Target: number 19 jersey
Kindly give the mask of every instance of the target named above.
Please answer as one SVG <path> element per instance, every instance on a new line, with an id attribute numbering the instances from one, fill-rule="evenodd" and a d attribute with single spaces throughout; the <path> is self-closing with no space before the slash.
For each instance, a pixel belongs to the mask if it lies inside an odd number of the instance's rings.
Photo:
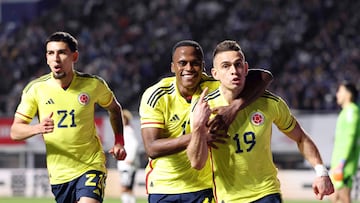
<path id="1" fill-rule="evenodd" d="M 217 149 L 210 149 L 211 162 L 213 171 L 214 195 L 217 202 L 252 202 L 270 194 L 280 193 L 280 184 L 277 178 L 277 169 L 273 162 L 271 147 L 272 126 L 273 122 L 282 132 L 289 132 L 294 128 L 296 121 L 290 112 L 284 101 L 279 97 L 267 92 L 238 113 L 236 118 L 230 126 L 228 132 L 229 138 L 226 144 L 219 145 Z M 211 108 L 218 106 L 227 106 L 228 102 L 224 98 L 219 91 L 208 95 L 206 99 Z"/>

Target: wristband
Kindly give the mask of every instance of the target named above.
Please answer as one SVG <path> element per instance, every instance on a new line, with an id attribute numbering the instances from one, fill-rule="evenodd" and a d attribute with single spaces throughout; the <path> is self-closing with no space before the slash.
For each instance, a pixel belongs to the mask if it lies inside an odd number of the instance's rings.
<path id="1" fill-rule="evenodd" d="M 317 177 L 328 176 L 329 176 L 327 168 L 323 165 L 319 164 L 317 164 L 316 166 L 315 164 L 314 170 L 315 168 L 316 175 Z"/>
<path id="2" fill-rule="evenodd" d="M 123 134 L 117 133 L 119 134 L 115 134 L 115 144 L 119 144 L 123 146 L 124 146 L 124 141 Z"/>

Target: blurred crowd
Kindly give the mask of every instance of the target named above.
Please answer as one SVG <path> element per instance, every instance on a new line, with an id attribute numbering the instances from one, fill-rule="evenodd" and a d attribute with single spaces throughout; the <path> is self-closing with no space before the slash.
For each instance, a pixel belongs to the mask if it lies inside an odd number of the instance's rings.
<path id="1" fill-rule="evenodd" d="M 307 1 L 267 0 L 260 1 L 244 0 L 240 1 L 234 0 L 149 0 L 123 0 L 119 1 L 105 0 L 62 0 L 54 7 L 33 20 L 16 23 L 11 22 L 0 24 L 0 116 L 12 116 L 19 101 L 22 89 L 30 80 L 49 72 L 45 59 L 44 42 L 47 36 L 53 32 L 62 30 L 72 33 L 79 41 L 80 58 L 75 68 L 81 71 L 100 75 L 107 81 L 124 107 L 133 110 L 137 110 L 138 100 L 144 88 L 154 83 L 161 77 L 170 73 L 171 49 L 174 43 L 182 39 L 194 39 L 202 45 L 206 56 L 207 72 L 211 67 L 212 50 L 218 42 L 227 39 L 234 39 L 240 43 L 251 68 L 261 68 L 270 70 L 276 78 L 268 88 L 284 98 L 292 109 L 315 111 L 331 111 L 337 109 L 335 94 L 338 83 L 345 79 L 357 82 L 360 77 L 360 37 L 358 29 L 360 25 L 360 1 L 312 0 Z"/>

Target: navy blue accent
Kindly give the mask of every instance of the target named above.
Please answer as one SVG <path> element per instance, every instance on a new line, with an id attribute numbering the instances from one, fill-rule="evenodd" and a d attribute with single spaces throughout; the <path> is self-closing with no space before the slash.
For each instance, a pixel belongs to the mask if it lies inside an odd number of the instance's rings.
<path id="1" fill-rule="evenodd" d="M 149 194 L 148 198 L 148 202 L 151 203 L 203 203 L 205 199 L 209 199 L 209 202 L 212 202 L 213 197 L 213 193 L 212 189 L 206 189 L 200 191 L 187 193 L 175 194 Z"/>
<path id="2" fill-rule="evenodd" d="M 251 202 L 254 203 L 282 203 L 281 195 L 278 193 L 274 194 L 271 194 L 264 197 L 258 200 Z"/>
<path id="3" fill-rule="evenodd" d="M 101 182 L 106 180 L 106 174 L 102 172 L 93 170 L 85 173 L 81 176 L 69 182 L 55 185 L 51 185 L 52 192 L 54 195 L 57 203 L 73 203 L 79 201 L 81 197 L 88 197 L 93 198 L 97 200 L 101 203 L 103 202 L 104 190 L 105 183 Z M 87 174 L 97 174 L 91 182 L 97 184 L 93 186 L 88 186 L 84 184 L 88 181 Z M 99 193 L 94 193 L 93 191 L 97 191 Z"/>

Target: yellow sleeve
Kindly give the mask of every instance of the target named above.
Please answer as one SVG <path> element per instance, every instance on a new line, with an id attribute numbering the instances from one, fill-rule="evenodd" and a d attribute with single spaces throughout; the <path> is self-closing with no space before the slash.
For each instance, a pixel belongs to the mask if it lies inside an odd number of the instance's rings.
<path id="1" fill-rule="evenodd" d="M 292 114 L 288 106 L 283 99 L 279 97 L 279 99 L 277 107 L 277 112 L 275 112 L 279 115 L 277 115 L 275 120 L 274 121 L 275 124 L 279 129 L 280 130 L 285 133 L 290 131 L 293 130 L 296 124 L 296 120 Z"/>
<path id="2" fill-rule="evenodd" d="M 98 99 L 97 103 L 102 107 L 108 107 L 111 103 L 113 101 L 114 95 L 111 89 L 109 88 L 107 83 L 106 82 L 106 81 L 99 77 L 96 78 L 99 80 L 99 83 L 96 87 L 96 92 L 98 92 Z"/>

